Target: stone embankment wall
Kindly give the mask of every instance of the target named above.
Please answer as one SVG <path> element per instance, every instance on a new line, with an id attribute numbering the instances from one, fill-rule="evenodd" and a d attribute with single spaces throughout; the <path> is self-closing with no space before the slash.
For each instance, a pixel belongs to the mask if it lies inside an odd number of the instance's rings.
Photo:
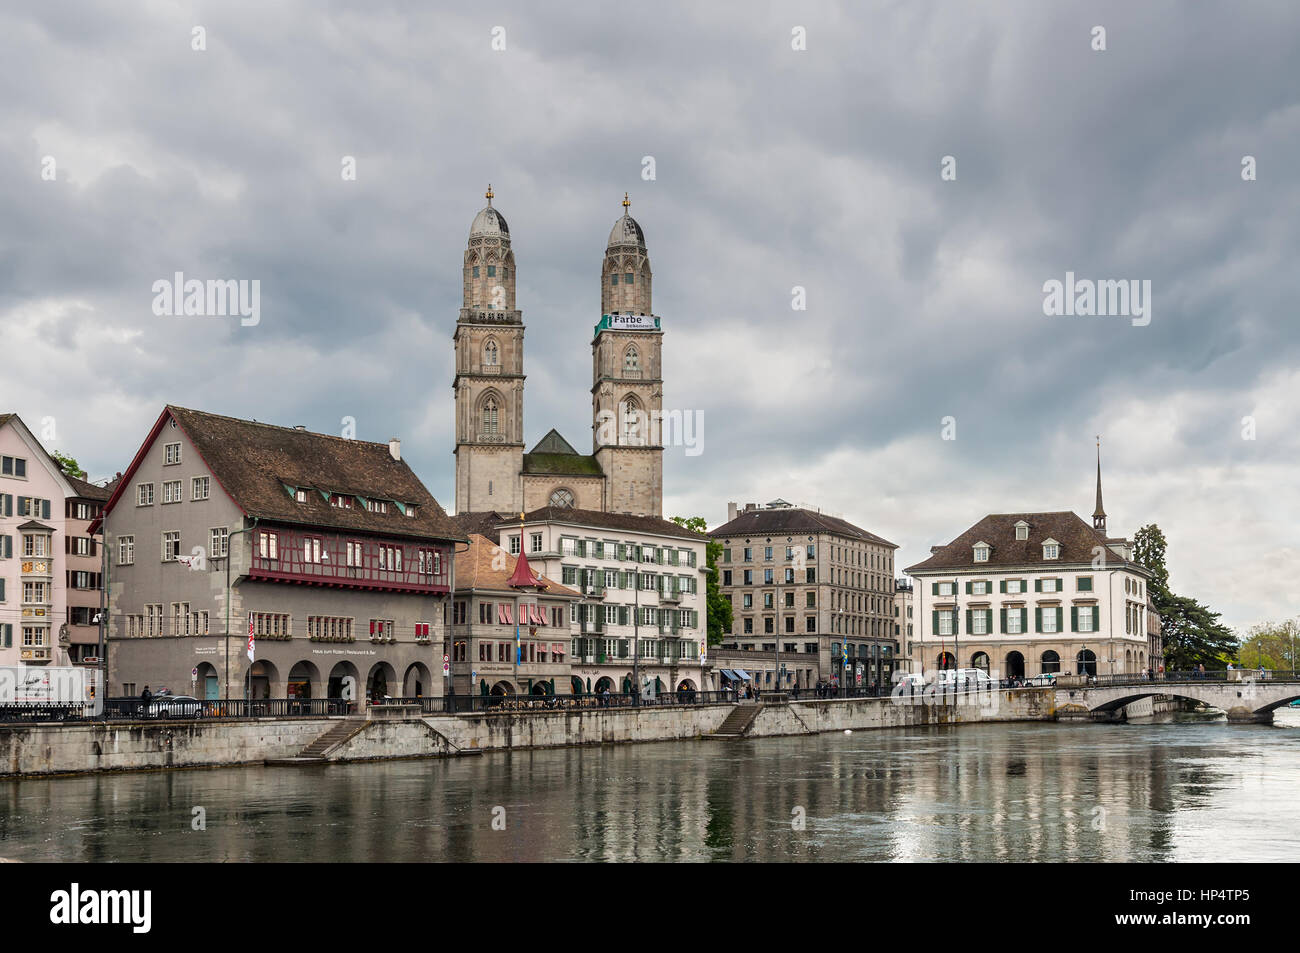
<path id="1" fill-rule="evenodd" d="M 224 766 L 291 758 L 337 723 L 337 719 L 254 719 L 187 722 L 0 726 L 0 776 L 51 775 L 97 771 Z M 641 709 L 585 709 L 570 711 L 444 716 L 368 721 L 360 732 L 324 754 L 328 760 L 337 762 L 454 755 L 466 750 L 493 751 L 526 748 L 692 739 L 715 732 L 733 707 L 725 704 Z M 940 699 L 814 700 L 762 706 L 746 737 L 782 736 L 832 731 L 998 721 L 1052 720 L 1054 693 L 1044 690 L 1016 690 L 963 700 L 958 706 Z"/>

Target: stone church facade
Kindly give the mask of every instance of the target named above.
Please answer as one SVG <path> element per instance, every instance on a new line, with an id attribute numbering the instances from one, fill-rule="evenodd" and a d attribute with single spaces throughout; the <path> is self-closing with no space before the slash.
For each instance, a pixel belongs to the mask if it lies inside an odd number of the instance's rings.
<path id="1" fill-rule="evenodd" d="M 652 310 L 652 274 L 643 231 L 630 214 L 626 195 L 623 214 L 611 231 L 601 268 L 601 316 L 592 339 L 592 453 L 582 454 L 553 429 L 529 451 L 525 451 L 523 424 L 525 376 L 523 362 L 524 325 L 516 301 L 516 269 L 508 223 L 492 203 L 493 193 L 489 186 L 488 203 L 474 218 L 464 259 L 463 300 L 455 332 L 456 512 L 519 513 L 549 506 L 662 518 L 662 443 L 659 422 L 662 411 L 662 329 Z"/>

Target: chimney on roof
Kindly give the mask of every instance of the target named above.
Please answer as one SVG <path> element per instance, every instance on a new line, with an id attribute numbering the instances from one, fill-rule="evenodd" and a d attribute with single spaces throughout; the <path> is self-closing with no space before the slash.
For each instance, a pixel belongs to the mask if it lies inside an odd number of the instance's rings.
<path id="1" fill-rule="evenodd" d="M 743 511 L 747 513 L 753 511 L 757 508 L 757 505 L 753 503 L 746 503 Z"/>
<path id="2" fill-rule="evenodd" d="M 401 440 L 397 437 L 390 437 L 388 444 L 391 457 L 396 461 L 401 461 Z"/>
<path id="3" fill-rule="evenodd" d="M 728 522 L 734 521 L 737 517 L 738 513 L 738 507 L 736 502 L 727 502 Z"/>

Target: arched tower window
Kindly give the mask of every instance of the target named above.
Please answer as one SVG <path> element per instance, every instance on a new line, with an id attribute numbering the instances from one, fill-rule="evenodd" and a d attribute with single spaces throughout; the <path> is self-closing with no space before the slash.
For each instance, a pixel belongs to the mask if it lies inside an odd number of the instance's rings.
<path id="1" fill-rule="evenodd" d="M 621 403 L 620 443 L 627 445 L 638 445 L 644 442 L 645 424 L 643 411 L 639 400 L 633 395 L 628 395 Z"/>
<path id="2" fill-rule="evenodd" d="M 495 340 L 490 339 L 484 344 L 483 361 L 484 365 L 491 366 L 496 366 L 500 364 L 499 355 L 499 349 Z"/>
<path id="3" fill-rule="evenodd" d="M 482 432 L 489 435 L 496 435 L 499 431 L 498 414 L 499 410 L 497 400 L 494 395 L 490 395 L 483 401 L 480 419 Z"/>
<path id="4" fill-rule="evenodd" d="M 549 500 L 549 505 L 553 507 L 562 508 L 572 508 L 574 505 L 574 494 L 567 488 L 559 487 L 552 491 Z"/>
<path id="5" fill-rule="evenodd" d="M 631 371 L 640 370 L 639 353 L 635 346 L 629 346 L 626 351 L 624 357 L 624 369 Z"/>

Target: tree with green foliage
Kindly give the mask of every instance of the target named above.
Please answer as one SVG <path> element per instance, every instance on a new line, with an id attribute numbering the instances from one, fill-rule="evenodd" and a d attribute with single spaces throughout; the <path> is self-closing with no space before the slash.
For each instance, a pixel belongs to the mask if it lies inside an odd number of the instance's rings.
<path id="1" fill-rule="evenodd" d="M 1169 575 L 1166 563 L 1167 539 L 1155 523 L 1140 528 L 1134 538 L 1134 560 L 1152 574 L 1147 586 L 1148 604 L 1160 616 L 1166 667 L 1171 670 L 1186 670 L 1203 663 L 1207 668 L 1224 668 L 1228 662 L 1237 660 L 1238 641 L 1233 632 L 1220 621 L 1221 615 L 1193 598 L 1177 596 L 1169 589 Z"/>
<path id="2" fill-rule="evenodd" d="M 1244 667 L 1251 669 L 1263 668 L 1276 671 L 1295 671 L 1296 638 L 1300 635 L 1300 627 L 1293 618 L 1280 623 L 1262 623 L 1251 628 L 1241 646 L 1239 656 Z"/>
<path id="3" fill-rule="evenodd" d="M 65 475 L 84 481 L 86 478 L 86 472 L 82 469 L 74 458 L 56 450 L 51 452 L 51 457 L 59 464 Z"/>
<path id="4" fill-rule="evenodd" d="M 707 645 L 720 645 L 724 636 L 730 632 L 733 624 L 733 610 L 731 602 L 720 592 L 720 579 L 717 563 L 722 553 L 722 545 L 709 538 L 706 544 L 706 565 L 708 572 L 706 584 Z M 707 524 L 703 517 L 672 517 L 672 521 L 682 527 L 707 536 Z"/>

